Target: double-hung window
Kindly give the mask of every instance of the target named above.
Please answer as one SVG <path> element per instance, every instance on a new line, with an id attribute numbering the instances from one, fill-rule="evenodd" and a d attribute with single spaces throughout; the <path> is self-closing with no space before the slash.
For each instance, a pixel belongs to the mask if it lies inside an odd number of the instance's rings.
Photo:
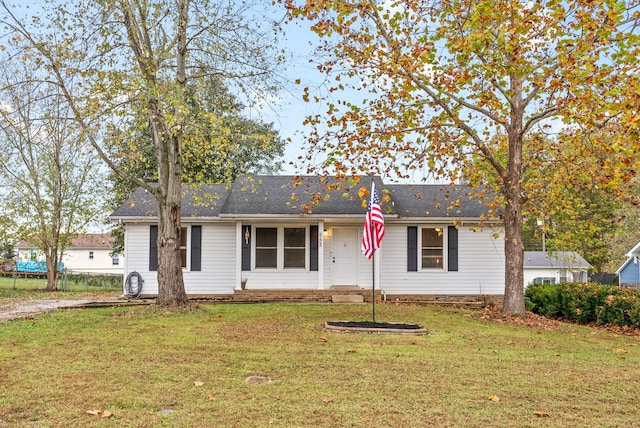
<path id="1" fill-rule="evenodd" d="M 284 244 L 283 265 L 285 269 L 290 268 L 305 268 L 306 262 L 306 228 L 283 228 L 284 236 Z"/>
<path id="2" fill-rule="evenodd" d="M 457 272 L 459 267 L 458 264 L 458 229 L 454 226 L 439 227 L 417 226 L 407 226 L 407 272 L 428 271 L 438 271 Z"/>
<path id="3" fill-rule="evenodd" d="M 277 268 L 277 255 L 278 229 L 274 227 L 267 228 L 256 228 L 255 233 L 255 240 L 256 244 L 255 251 L 255 264 L 256 268 Z"/>
<path id="4" fill-rule="evenodd" d="M 202 226 L 198 225 L 194 225 L 181 228 L 180 252 L 181 260 L 181 265 L 183 269 L 193 271 L 201 271 L 202 237 Z M 150 225 L 149 262 L 149 271 L 157 271 L 158 265 L 158 248 L 157 244 L 158 236 L 158 226 Z"/>
<path id="5" fill-rule="evenodd" d="M 421 228 L 421 265 L 422 269 L 443 269 L 444 259 L 444 243 L 443 228 Z"/>
<path id="6" fill-rule="evenodd" d="M 307 227 L 255 227 L 255 269 L 269 268 L 281 270 L 284 269 L 305 269 L 307 265 L 308 241 Z"/>
<path id="7" fill-rule="evenodd" d="M 187 252 L 188 246 L 187 248 L 188 238 L 188 228 L 186 227 L 182 227 L 181 230 L 180 254 L 181 256 L 181 267 L 183 268 L 187 268 Z"/>

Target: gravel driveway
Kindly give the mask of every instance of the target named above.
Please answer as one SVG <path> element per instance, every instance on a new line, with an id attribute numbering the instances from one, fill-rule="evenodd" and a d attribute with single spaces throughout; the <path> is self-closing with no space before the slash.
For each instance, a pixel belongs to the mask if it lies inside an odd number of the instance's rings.
<path id="1" fill-rule="evenodd" d="M 92 301 L 93 300 L 55 300 L 23 300 L 6 303 L 0 303 L 0 323 L 6 322 L 18 318 L 24 318 L 40 314 L 61 308 L 65 308 L 77 306 L 81 306 Z"/>

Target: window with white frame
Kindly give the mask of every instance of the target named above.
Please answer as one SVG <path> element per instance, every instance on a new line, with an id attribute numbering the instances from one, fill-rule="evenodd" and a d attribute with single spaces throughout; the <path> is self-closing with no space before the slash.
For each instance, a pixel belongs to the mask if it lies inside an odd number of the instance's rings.
<path id="1" fill-rule="evenodd" d="M 119 265 L 119 254 L 115 253 L 112 256 L 112 265 Z"/>
<path id="2" fill-rule="evenodd" d="M 182 226 L 181 231 L 181 241 L 180 245 L 181 263 L 181 267 L 183 268 L 187 268 L 187 260 L 188 245 L 187 247 L 188 239 L 188 228 Z"/>
<path id="3" fill-rule="evenodd" d="M 421 269 L 444 269 L 444 250 L 445 246 L 443 228 L 422 228 L 420 236 L 421 240 L 420 244 L 421 252 Z"/>
<path id="4" fill-rule="evenodd" d="M 307 236 L 307 227 L 255 227 L 255 246 L 254 250 L 255 258 L 255 269 L 268 268 L 281 270 L 284 269 L 305 269 L 308 249 Z"/>
<path id="5" fill-rule="evenodd" d="M 283 262 L 284 268 L 305 268 L 306 256 L 306 229 L 302 227 L 303 228 L 284 228 L 284 247 Z"/>
<path id="6" fill-rule="evenodd" d="M 181 228 L 180 252 L 181 258 L 181 267 L 193 271 L 201 271 L 202 247 L 202 225 L 189 225 L 191 226 Z M 158 225 L 150 225 L 149 238 L 149 271 L 157 271 L 158 265 L 158 260 L 157 256 L 158 250 L 157 244 L 158 238 Z"/>
<path id="7" fill-rule="evenodd" d="M 260 227 L 255 229 L 255 268 L 277 268 L 277 255 L 278 229 L 274 227 L 264 228 Z"/>
<path id="8" fill-rule="evenodd" d="M 89 251 L 89 259 L 92 260 L 94 259 L 94 251 Z"/>

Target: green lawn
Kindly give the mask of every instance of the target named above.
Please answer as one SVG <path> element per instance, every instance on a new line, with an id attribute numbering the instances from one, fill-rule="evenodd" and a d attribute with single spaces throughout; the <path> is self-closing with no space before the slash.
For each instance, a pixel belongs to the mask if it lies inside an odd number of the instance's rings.
<path id="1" fill-rule="evenodd" d="M 201 305 L 191 311 L 165 312 L 153 306 L 62 311 L 0 325 L 0 427 L 58 427 L 77 426 L 150 427 L 526 427 L 634 427 L 640 422 L 640 338 L 617 335 L 604 330 L 564 324 L 550 331 L 480 319 L 478 312 L 409 306 L 377 305 L 377 321 L 415 322 L 431 330 L 427 336 L 380 335 L 324 332 L 322 325 L 326 320 L 367 320 L 370 316 L 370 305 L 292 305 L 277 304 L 229 305 Z M 271 382 L 249 385 L 247 376 L 268 376 Z"/>
<path id="2" fill-rule="evenodd" d="M 46 285 L 46 280 L 41 278 L 27 278 L 23 276 L 13 277 L 0 277 L 0 303 L 17 299 L 72 299 L 96 297 L 116 297 L 122 294 L 122 287 L 121 283 L 116 285 L 114 280 L 109 283 L 100 283 L 100 281 L 87 281 L 81 275 L 71 276 L 64 285 L 61 279 L 58 283 L 59 292 L 44 292 Z"/>

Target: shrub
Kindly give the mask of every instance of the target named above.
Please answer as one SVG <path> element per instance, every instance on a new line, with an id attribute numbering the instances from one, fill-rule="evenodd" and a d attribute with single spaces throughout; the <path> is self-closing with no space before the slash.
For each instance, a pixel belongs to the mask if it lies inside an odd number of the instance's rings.
<path id="1" fill-rule="evenodd" d="M 552 318 L 561 318 L 584 324 L 595 323 L 600 325 L 611 324 L 640 328 L 640 292 L 633 289 L 589 283 L 562 283 L 560 284 L 533 284 L 526 289 L 525 296 L 532 302 L 528 305 L 535 313 Z"/>

